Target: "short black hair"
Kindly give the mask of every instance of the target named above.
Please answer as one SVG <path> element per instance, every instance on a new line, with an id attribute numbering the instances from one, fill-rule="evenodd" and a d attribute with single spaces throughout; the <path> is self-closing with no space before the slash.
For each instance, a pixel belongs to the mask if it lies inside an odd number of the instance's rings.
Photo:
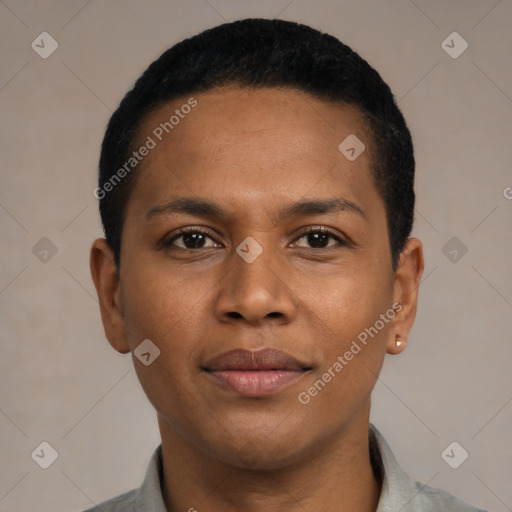
<path id="1" fill-rule="evenodd" d="M 333 36 L 299 23 L 275 19 L 244 19 L 214 27 L 182 41 L 167 50 L 147 68 L 121 102 L 109 121 L 102 145 L 99 168 L 99 207 L 106 239 L 114 254 L 116 265 L 120 268 L 121 238 L 127 204 L 138 172 L 123 173 L 123 179 L 112 182 L 114 176 L 130 158 L 141 122 L 147 114 L 167 102 L 193 94 L 227 86 L 237 86 L 247 88 L 278 88 L 287 87 L 306 92 L 321 100 L 350 104 L 359 108 L 370 131 L 375 149 L 372 167 L 374 183 L 385 204 L 393 271 L 412 229 L 415 203 L 414 180 L 415 163 L 411 135 L 389 87 L 375 70 L 353 50 Z"/>

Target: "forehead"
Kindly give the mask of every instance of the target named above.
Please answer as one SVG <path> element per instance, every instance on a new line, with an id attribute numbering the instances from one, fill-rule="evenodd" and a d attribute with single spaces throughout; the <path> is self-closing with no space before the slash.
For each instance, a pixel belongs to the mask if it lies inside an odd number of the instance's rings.
<path id="1" fill-rule="evenodd" d="M 193 195 L 227 201 L 233 204 L 256 198 L 267 202 L 279 197 L 289 199 L 312 195 L 332 195 L 335 189 L 362 202 L 373 202 L 379 198 L 375 190 L 370 170 L 373 156 L 373 143 L 361 112 L 352 105 L 322 101 L 307 93 L 291 89 L 262 89 L 226 88 L 193 95 L 193 103 L 188 96 L 175 100 L 159 107 L 145 117 L 140 127 L 135 147 L 141 146 L 150 139 L 156 144 L 139 166 L 136 193 L 137 198 L 146 203 L 156 203 L 171 194 Z M 352 147 L 357 139 L 364 144 L 364 151 L 355 159 L 347 159 L 345 140 Z M 193 108 L 183 107 L 197 102 Z M 354 149 L 359 152 L 362 146 Z"/>
<path id="2" fill-rule="evenodd" d="M 211 149 L 231 143 L 251 145 L 260 136 L 259 142 L 263 143 L 266 135 L 270 138 L 275 136 L 270 130 L 280 130 L 283 139 L 287 138 L 287 145 L 282 150 L 289 149 L 289 153 L 303 153 L 309 149 L 312 154 L 319 150 L 337 150 L 338 144 L 345 135 L 356 133 L 364 139 L 369 139 L 370 134 L 361 112 L 356 106 L 344 103 L 323 101 L 305 92 L 290 88 L 261 88 L 255 89 L 229 87 L 215 89 L 202 93 L 193 95 L 195 107 L 189 108 L 192 96 L 173 100 L 156 108 L 141 121 L 136 141 L 141 142 L 150 134 L 158 142 L 180 144 L 185 152 L 194 152 Z"/>

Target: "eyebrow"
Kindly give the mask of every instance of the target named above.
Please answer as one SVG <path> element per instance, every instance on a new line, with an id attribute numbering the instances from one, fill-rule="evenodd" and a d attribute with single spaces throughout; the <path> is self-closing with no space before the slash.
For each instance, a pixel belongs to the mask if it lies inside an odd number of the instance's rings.
<path id="1" fill-rule="evenodd" d="M 354 203 L 345 199 L 337 198 L 331 198 L 327 199 L 307 199 L 286 205 L 279 213 L 276 218 L 278 223 L 288 218 L 304 215 L 313 215 L 339 213 L 348 211 L 355 213 L 367 220 L 366 216 L 362 209 Z M 151 208 L 146 214 L 146 219 L 149 220 L 155 216 L 162 214 L 186 214 L 204 217 L 209 217 L 220 220 L 229 216 L 228 212 L 216 203 L 204 199 L 183 197 L 171 201 Z"/>

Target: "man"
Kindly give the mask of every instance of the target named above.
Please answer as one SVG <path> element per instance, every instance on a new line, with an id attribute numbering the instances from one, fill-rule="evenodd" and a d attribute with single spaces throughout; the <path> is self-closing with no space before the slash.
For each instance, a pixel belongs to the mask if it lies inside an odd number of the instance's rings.
<path id="1" fill-rule="evenodd" d="M 153 455 L 142 486 L 89 510 L 167 512 L 294 511 L 474 511 L 478 510 L 445 492 L 413 482 L 399 467 L 381 434 L 369 421 L 371 394 L 386 355 L 403 352 L 416 314 L 418 288 L 424 266 L 421 241 L 410 237 L 414 207 L 414 157 L 410 133 L 387 85 L 363 59 L 335 38 L 299 24 L 277 20 L 248 19 L 219 26 L 175 45 L 148 67 L 111 118 L 102 147 L 98 197 L 106 238 L 95 240 L 91 252 L 91 272 L 98 293 L 106 336 L 117 352 L 131 352 L 139 380 L 157 413 L 162 442 Z"/>

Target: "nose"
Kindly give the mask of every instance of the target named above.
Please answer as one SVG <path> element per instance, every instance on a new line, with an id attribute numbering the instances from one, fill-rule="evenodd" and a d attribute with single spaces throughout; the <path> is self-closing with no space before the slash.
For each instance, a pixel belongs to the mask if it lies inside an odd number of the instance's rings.
<path id="1" fill-rule="evenodd" d="M 267 246 L 255 260 L 245 259 L 235 250 L 225 262 L 227 267 L 225 279 L 221 279 L 221 288 L 215 302 L 215 315 L 221 322 L 244 322 L 248 324 L 261 327 L 266 323 L 281 324 L 289 323 L 296 316 L 296 295 L 286 281 L 287 272 L 283 268 L 282 258 Z"/>

